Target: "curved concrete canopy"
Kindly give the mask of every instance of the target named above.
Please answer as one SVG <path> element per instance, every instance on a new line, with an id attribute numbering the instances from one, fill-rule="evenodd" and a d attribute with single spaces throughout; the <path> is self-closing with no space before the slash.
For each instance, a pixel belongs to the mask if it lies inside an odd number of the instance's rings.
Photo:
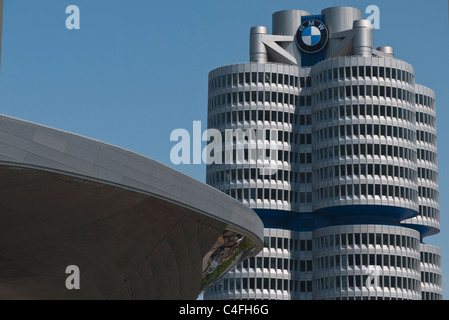
<path id="1" fill-rule="evenodd" d="M 152 160 L 123 149 L 80 136 L 5 116 L 0 115 L 0 299 L 196 299 L 200 293 L 241 260 L 258 253 L 263 247 L 263 224 L 254 212 L 242 204 L 217 190 Z M 66 273 L 66 267 L 76 265 L 80 272 L 80 289 L 68 290 L 65 281 L 73 276 Z"/>

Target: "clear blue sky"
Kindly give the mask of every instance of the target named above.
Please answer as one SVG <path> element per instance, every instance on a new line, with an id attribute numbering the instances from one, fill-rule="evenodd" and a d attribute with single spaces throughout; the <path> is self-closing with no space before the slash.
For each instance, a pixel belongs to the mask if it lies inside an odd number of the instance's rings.
<path id="1" fill-rule="evenodd" d="M 448 187 L 449 173 L 445 166 L 449 159 L 449 149 L 445 145 L 449 140 L 449 68 L 449 42 L 448 3 L 444 0 L 421 1 L 415 0 L 351 0 L 292 1 L 284 0 L 206 0 L 179 1 L 119 0 L 5 0 L 2 69 L 0 79 L 0 113 L 77 133 L 128 149 L 162 162 L 201 181 L 205 181 L 205 165 L 173 166 L 170 162 L 170 151 L 174 143 L 170 141 L 170 133 L 178 127 L 191 131 L 193 120 L 202 121 L 205 130 L 207 110 L 207 79 L 209 71 L 219 66 L 249 61 L 249 30 L 251 26 L 264 25 L 271 29 L 271 15 L 278 10 L 301 9 L 318 14 L 324 8 L 336 5 L 354 6 L 364 10 L 369 5 L 378 5 L 381 10 L 381 29 L 375 31 L 375 46 L 390 45 L 395 48 L 396 57 L 415 65 L 417 83 L 432 87 L 437 94 L 440 181 L 441 233 L 425 241 L 443 248 L 444 287 L 449 289 L 449 220 L 447 214 L 449 207 Z M 78 5 L 81 11 L 81 29 L 69 31 L 65 28 L 66 7 L 72 4 Z"/>

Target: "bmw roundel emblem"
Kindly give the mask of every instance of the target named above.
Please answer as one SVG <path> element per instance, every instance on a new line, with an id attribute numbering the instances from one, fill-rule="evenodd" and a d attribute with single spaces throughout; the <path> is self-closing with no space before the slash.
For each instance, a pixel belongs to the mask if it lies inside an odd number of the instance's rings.
<path id="1" fill-rule="evenodd" d="M 301 50 L 307 53 L 315 53 L 323 49 L 326 45 L 328 41 L 329 33 L 327 28 L 325 24 L 318 20 L 313 19 L 304 22 L 299 27 L 295 38 L 298 46 Z"/>

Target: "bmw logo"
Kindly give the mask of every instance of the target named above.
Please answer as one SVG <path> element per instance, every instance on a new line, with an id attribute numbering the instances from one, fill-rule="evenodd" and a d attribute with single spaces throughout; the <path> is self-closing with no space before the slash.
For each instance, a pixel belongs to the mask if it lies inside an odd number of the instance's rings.
<path id="1" fill-rule="evenodd" d="M 327 45 L 329 35 L 328 30 L 325 24 L 320 21 L 316 20 L 309 20 L 301 24 L 296 35 L 295 39 L 298 46 L 301 50 L 307 53 L 315 53 L 323 49 Z"/>

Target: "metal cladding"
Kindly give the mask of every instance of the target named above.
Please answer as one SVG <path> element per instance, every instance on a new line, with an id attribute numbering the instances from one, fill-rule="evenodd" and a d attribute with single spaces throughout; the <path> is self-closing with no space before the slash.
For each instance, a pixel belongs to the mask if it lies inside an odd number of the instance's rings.
<path id="1" fill-rule="evenodd" d="M 300 10 L 284 10 L 286 11 L 281 11 L 274 13 L 272 17 L 273 27 L 273 35 L 279 35 L 294 36 L 296 33 L 298 28 L 301 23 L 301 18 L 304 16 L 308 16 L 312 14 L 308 12 Z"/>
<path id="2" fill-rule="evenodd" d="M 325 9 L 321 11 L 321 15 L 322 14 L 326 16 L 326 23 L 331 33 L 336 33 L 353 29 L 353 23 L 354 21 L 362 19 L 362 12 L 360 9 L 351 7 L 331 7 Z"/>
<path id="3" fill-rule="evenodd" d="M 326 50 L 326 58 L 330 58 L 338 55 L 341 51 L 341 45 L 344 39 L 338 38 L 333 38 L 333 35 L 345 31 L 352 30 L 354 22 L 362 19 L 362 11 L 356 8 L 348 7 L 333 7 L 325 9 L 321 12 L 326 18 L 326 24 L 329 30 L 330 36 L 329 44 Z M 348 44 L 345 51 L 340 54 L 347 54 L 351 55 L 352 51 L 351 44 Z"/>
<path id="4" fill-rule="evenodd" d="M 373 30 L 371 22 L 367 20 L 358 20 L 353 22 L 355 23 L 353 28 L 355 31 L 353 55 L 359 55 L 365 57 L 372 57 L 372 52 L 374 45 L 374 41 Z"/>
<path id="5" fill-rule="evenodd" d="M 394 51 L 393 47 L 389 46 L 381 46 L 383 47 L 378 47 L 377 50 L 385 54 L 386 56 L 394 58 Z"/>
<path id="6" fill-rule="evenodd" d="M 267 63 L 259 63 L 251 59 L 251 63 L 224 66 L 211 71 L 209 75 L 208 124 L 224 134 L 228 130 L 263 132 L 238 143 L 248 148 L 245 156 L 223 164 L 207 165 L 207 183 L 254 209 L 265 224 L 264 249 L 255 257 L 241 263 L 205 293 L 205 299 L 305 299 L 442 300 L 441 252 L 438 248 L 422 244 L 425 238 L 438 233 L 440 229 L 435 91 L 415 83 L 415 71 L 412 65 L 396 58 L 392 46 L 374 47 L 373 29 L 370 21 L 364 20 L 360 9 L 345 7 L 326 8 L 318 16 L 299 10 L 280 11 L 273 15 L 273 34 L 262 34 L 260 45 L 267 49 Z M 252 159 L 250 149 L 262 141 L 269 146 L 270 167 L 275 169 L 269 176 L 258 170 L 267 164 L 267 159 Z"/>
<path id="7" fill-rule="evenodd" d="M 196 299 L 200 293 L 214 283 L 229 269 L 263 249 L 263 223 L 252 210 L 218 191 L 157 162 L 123 149 L 73 134 L 0 115 L 0 223 L 2 231 L 0 235 L 0 299 L 176 299 Z M 80 271 L 80 289 L 68 290 L 66 283 L 68 266 L 76 266 Z"/>
<path id="8" fill-rule="evenodd" d="M 250 58 L 252 62 L 261 63 L 267 63 L 268 61 L 267 51 L 262 41 L 262 36 L 268 34 L 268 28 L 261 26 L 259 27 L 252 27 L 250 35 Z"/>
<path id="9" fill-rule="evenodd" d="M 295 36 L 302 21 L 302 16 L 308 16 L 311 14 L 309 12 L 300 10 L 285 10 L 274 13 L 272 16 L 273 35 L 291 36 Z M 283 42 L 278 44 L 293 56 L 296 57 L 297 61 L 301 61 L 301 53 L 294 42 Z"/>

